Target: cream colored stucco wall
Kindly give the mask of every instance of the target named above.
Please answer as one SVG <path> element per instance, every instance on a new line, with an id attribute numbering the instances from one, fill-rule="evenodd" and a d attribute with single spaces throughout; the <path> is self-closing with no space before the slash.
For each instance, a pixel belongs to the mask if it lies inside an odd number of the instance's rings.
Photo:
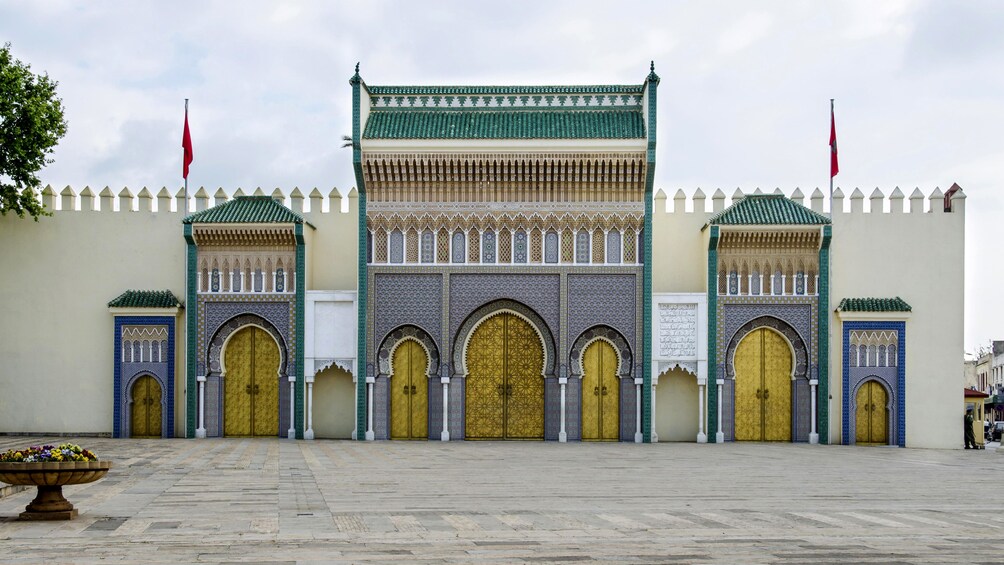
<path id="1" fill-rule="evenodd" d="M 685 212 L 683 199 L 675 199 L 676 209 L 672 212 L 666 212 L 667 201 L 663 192 L 658 190 L 654 203 L 652 229 L 653 292 L 706 292 L 707 252 L 707 240 L 702 229 L 711 214 L 704 211 L 704 198 L 697 203 L 697 212 Z"/>
<path id="2" fill-rule="evenodd" d="M 698 386 L 696 377 L 680 368 L 676 368 L 660 375 L 656 391 L 656 406 L 655 429 L 660 442 L 695 442 L 698 434 Z"/>
<path id="3" fill-rule="evenodd" d="M 330 198 L 330 211 L 323 213 L 318 209 L 303 214 L 305 219 L 317 229 L 305 228 L 305 232 L 312 232 L 307 251 L 307 265 L 308 271 L 307 288 L 314 290 L 355 290 L 358 282 L 357 272 L 358 234 L 357 230 L 358 208 L 357 192 L 353 189 L 341 196 L 349 201 L 347 214 L 341 212 L 341 198 Z M 320 199 L 311 202 L 312 206 L 316 202 L 319 209 Z"/>
<path id="4" fill-rule="evenodd" d="M 963 357 L 964 230 L 965 208 L 963 198 L 953 199 L 954 212 L 944 213 L 940 193 L 935 193 L 930 212 L 863 213 L 863 199 L 851 199 L 851 212 L 845 212 L 839 199 L 835 197 L 832 221 L 830 311 L 830 442 L 841 442 L 842 329 L 840 319 L 833 312 L 843 297 L 900 297 L 913 307 L 906 323 L 906 415 L 906 442 L 908 447 L 955 448 L 960 446 L 958 427 L 959 409 L 962 392 L 959 381 L 959 364 Z M 914 210 L 924 201 L 918 198 L 910 205 Z"/>
<path id="5" fill-rule="evenodd" d="M 10 215 L 0 217 L 0 357 L 0 433 L 60 433 L 111 434 L 113 425 L 113 318 L 106 304 L 127 289 L 157 290 L 168 289 L 184 302 L 185 270 L 185 244 L 180 213 L 88 211 L 59 211 L 36 222 Z M 182 378 L 176 378 L 176 433 L 183 431 L 184 383 Z M 176 364 L 180 376 L 185 335 L 182 310 L 176 329 Z"/>
<path id="6" fill-rule="evenodd" d="M 316 439 L 350 439 L 355 424 L 354 401 L 354 386 L 351 374 L 337 367 L 333 367 L 316 374 L 313 389 L 313 427 Z"/>

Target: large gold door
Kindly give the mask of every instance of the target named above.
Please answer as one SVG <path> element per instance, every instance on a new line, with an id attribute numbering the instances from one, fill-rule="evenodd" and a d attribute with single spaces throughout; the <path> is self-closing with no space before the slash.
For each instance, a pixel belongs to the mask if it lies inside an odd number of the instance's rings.
<path id="1" fill-rule="evenodd" d="M 277 436 L 279 432 L 278 375 L 280 360 L 278 348 L 273 338 L 266 331 L 253 326 L 238 331 L 228 342 L 225 354 L 226 374 L 224 380 L 224 436 Z"/>
<path id="2" fill-rule="evenodd" d="M 539 337 L 529 323 L 512 314 L 502 313 L 489 318 L 476 329 L 469 341 L 466 356 L 467 371 L 465 413 L 466 435 L 467 439 L 543 439 L 544 419 L 543 353 Z"/>
<path id="3" fill-rule="evenodd" d="M 162 437 L 162 391 L 159 382 L 153 377 L 146 375 L 136 380 L 132 388 L 132 396 L 131 433 L 132 437 Z"/>
<path id="4" fill-rule="evenodd" d="M 428 358 L 419 343 L 413 340 L 406 340 L 396 348 L 393 357 L 393 374 L 390 380 L 391 396 L 391 439 L 428 439 Z"/>
<path id="5" fill-rule="evenodd" d="M 583 354 L 582 403 L 582 439 L 615 441 L 619 439 L 619 380 L 616 373 L 617 361 L 613 347 L 605 341 L 597 340 L 588 346 Z"/>
<path id="6" fill-rule="evenodd" d="M 856 444 L 888 444 L 888 410 L 887 406 L 888 398 L 886 390 L 877 381 L 868 381 L 861 386 L 856 395 Z"/>
<path id="7" fill-rule="evenodd" d="M 790 349 L 782 336 L 765 328 L 760 328 L 747 335 L 737 347 L 734 360 L 735 372 L 735 440 L 740 441 L 791 441 L 791 376 L 792 362 Z"/>

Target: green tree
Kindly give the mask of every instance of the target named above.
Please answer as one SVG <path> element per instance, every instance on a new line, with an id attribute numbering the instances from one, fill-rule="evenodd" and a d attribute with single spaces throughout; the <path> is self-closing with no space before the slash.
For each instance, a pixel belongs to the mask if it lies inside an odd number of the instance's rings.
<path id="1" fill-rule="evenodd" d="M 13 58 L 8 43 L 0 49 L 0 216 L 12 212 L 23 218 L 27 213 L 37 221 L 39 216 L 49 214 L 34 193 L 42 186 L 37 174 L 44 165 L 53 162 L 48 156 L 66 132 L 62 102 L 56 95 L 57 82 L 50 79 L 47 74 L 34 75 L 28 66 Z"/>

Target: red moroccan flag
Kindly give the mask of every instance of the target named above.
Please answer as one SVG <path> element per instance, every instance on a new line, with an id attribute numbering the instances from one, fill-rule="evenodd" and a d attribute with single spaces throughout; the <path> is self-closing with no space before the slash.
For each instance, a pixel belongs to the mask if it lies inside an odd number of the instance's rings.
<path id="1" fill-rule="evenodd" d="M 187 110 L 187 100 L 186 105 L 184 129 L 182 144 L 183 150 L 183 178 L 187 179 L 189 172 L 189 166 L 193 160 L 194 155 L 193 150 L 188 121 Z"/>
<path id="2" fill-rule="evenodd" d="M 839 172 L 837 142 L 835 128 L 835 122 L 832 103 L 831 100 L 831 130 L 829 143 L 831 152 L 831 178 L 835 176 Z"/>

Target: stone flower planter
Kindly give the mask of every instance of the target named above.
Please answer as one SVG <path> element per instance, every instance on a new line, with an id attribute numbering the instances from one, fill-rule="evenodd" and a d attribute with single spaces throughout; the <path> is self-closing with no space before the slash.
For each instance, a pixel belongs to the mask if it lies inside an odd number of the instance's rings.
<path id="1" fill-rule="evenodd" d="M 37 486 L 37 494 L 35 498 L 19 516 L 24 520 L 68 520 L 76 517 L 78 512 L 62 493 L 62 486 L 89 483 L 103 478 L 112 466 L 111 461 L 68 461 L 62 462 L 22 463 L 18 462 L 8 463 L 0 462 L 0 482 L 16 485 Z"/>

